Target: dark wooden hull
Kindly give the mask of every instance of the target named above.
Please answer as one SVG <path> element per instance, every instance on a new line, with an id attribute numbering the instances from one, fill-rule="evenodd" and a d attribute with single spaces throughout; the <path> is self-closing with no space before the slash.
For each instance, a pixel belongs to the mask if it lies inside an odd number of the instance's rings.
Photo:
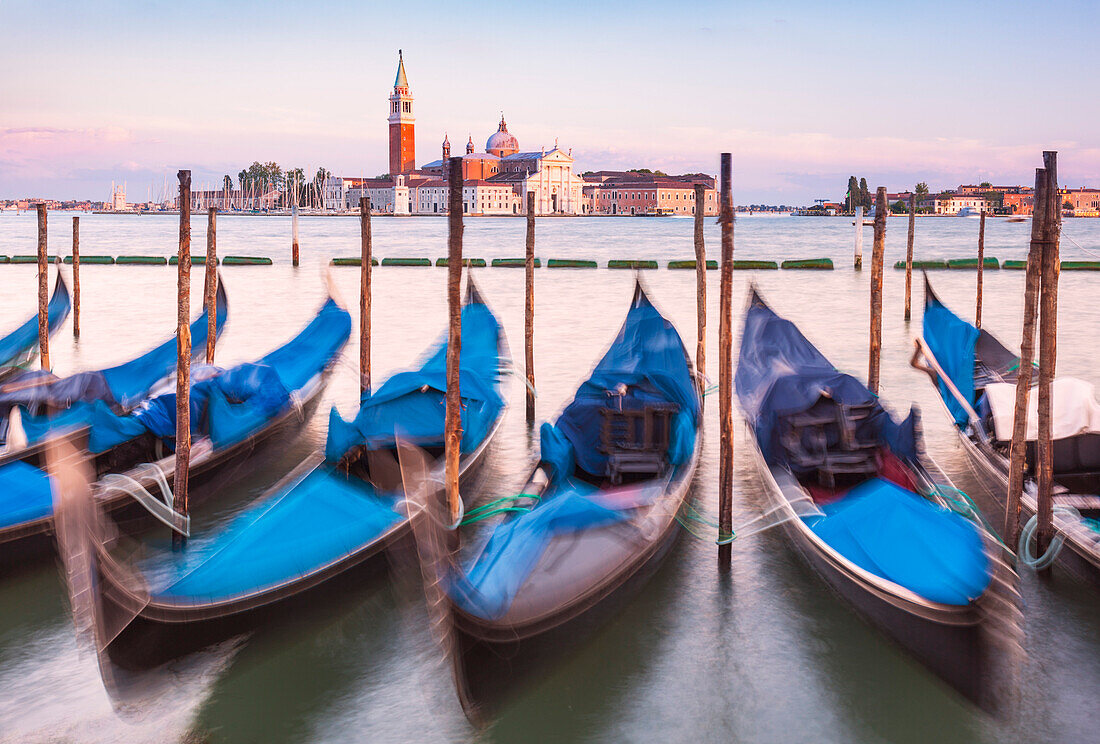
<path id="1" fill-rule="evenodd" d="M 300 410 L 288 410 L 258 433 L 202 461 L 193 461 L 189 473 L 189 488 L 192 506 L 200 504 L 226 484 L 253 471 L 262 464 L 255 456 L 262 455 L 272 441 L 293 437 L 304 427 L 318 407 L 331 374 L 327 369 Z M 53 519 L 52 515 L 34 521 L 0 530 L 0 571 L 7 572 L 25 569 L 56 553 Z M 158 522 L 140 505 L 123 493 L 98 501 L 99 507 L 112 516 L 123 532 L 130 534 L 155 526 Z M 166 467 L 165 476 L 169 486 L 173 485 L 174 469 Z"/>
<path id="2" fill-rule="evenodd" d="M 984 710 L 995 712 L 1003 706 L 1014 684 L 1020 637 L 1018 599 L 1015 590 L 1015 574 L 1005 561 L 988 545 L 994 566 L 993 579 L 985 596 L 965 607 L 945 606 L 923 601 L 919 597 L 892 592 L 881 582 L 868 579 L 837 554 L 828 551 L 812 538 L 800 519 L 794 517 L 781 524 L 785 537 L 809 567 L 862 617 L 958 693 Z M 781 487 L 754 446 L 765 490 L 775 506 L 786 500 Z"/>

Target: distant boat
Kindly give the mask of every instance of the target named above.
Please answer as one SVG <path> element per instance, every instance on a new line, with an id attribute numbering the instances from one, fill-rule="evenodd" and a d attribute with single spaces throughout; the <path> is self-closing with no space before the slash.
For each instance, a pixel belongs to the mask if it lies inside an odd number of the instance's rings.
<path id="1" fill-rule="evenodd" d="M 961 217 L 979 218 L 981 211 L 970 207 L 962 207 L 956 214 L 956 216 Z"/>
<path id="2" fill-rule="evenodd" d="M 1021 215 L 1014 215 L 1007 218 L 1007 222 L 1011 223 L 1015 223 L 1026 222 L 1026 217 Z"/>

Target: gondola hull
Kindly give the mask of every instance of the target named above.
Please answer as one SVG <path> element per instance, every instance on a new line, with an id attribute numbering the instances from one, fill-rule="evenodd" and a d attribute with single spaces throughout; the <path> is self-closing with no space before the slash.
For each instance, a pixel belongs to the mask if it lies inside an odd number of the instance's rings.
<path id="1" fill-rule="evenodd" d="M 556 612 L 532 622 L 516 625 L 505 622 L 490 623 L 464 612 L 452 603 L 448 605 L 451 662 L 460 701 L 468 717 L 476 723 L 485 723 L 504 701 L 547 664 L 559 661 L 564 653 L 574 651 L 606 622 L 619 613 L 655 575 L 676 543 L 680 533 L 678 522 L 673 517 L 629 564 Z M 673 515 L 687 499 L 701 449 L 701 431 L 695 452 L 686 473 L 665 497 L 674 504 Z"/>
<path id="2" fill-rule="evenodd" d="M 753 449 L 769 506 L 781 513 L 783 535 L 810 568 L 819 575 L 830 589 L 850 604 L 857 613 L 921 663 L 946 684 L 983 709 L 996 710 L 1003 702 L 1004 688 L 1012 672 L 1012 657 L 1016 649 L 1015 601 L 1011 581 L 1012 570 L 996 553 L 991 553 L 995 568 L 993 581 L 986 597 L 965 606 L 944 605 L 922 600 L 914 595 L 907 597 L 891 592 L 822 543 L 790 507 L 791 500 L 801 498 L 801 488 L 794 479 L 777 472 L 766 464 L 753 435 Z M 993 615 L 1002 614 L 1000 623 Z"/>

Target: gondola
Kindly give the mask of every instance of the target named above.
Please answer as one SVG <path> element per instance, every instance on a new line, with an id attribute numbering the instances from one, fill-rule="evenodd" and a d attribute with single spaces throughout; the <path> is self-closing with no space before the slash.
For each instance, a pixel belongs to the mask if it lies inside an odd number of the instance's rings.
<path id="1" fill-rule="evenodd" d="M 984 483 L 997 513 L 991 515 L 996 524 L 1002 522 L 1008 489 L 1009 453 L 1015 407 L 1016 380 L 1019 358 L 985 329 L 980 330 L 952 313 L 933 291 L 926 277 L 923 334 L 918 341 L 913 364 L 930 376 L 970 460 Z M 1091 384 L 1073 378 L 1059 377 L 1052 384 L 1054 526 L 1064 542 L 1055 560 L 1073 576 L 1100 585 L 1100 408 Z M 1021 501 L 1022 518 L 1030 521 L 1037 511 L 1037 496 L 1035 444 L 1037 439 L 1037 392 L 1030 395 L 1025 486 Z"/>
<path id="2" fill-rule="evenodd" d="M 24 371 L 0 385 L 0 461 L 0 571 L 24 565 L 53 551 L 53 493 L 46 473 L 46 442 L 54 433 L 93 429 L 95 420 L 130 413 L 165 383 L 176 367 L 177 343 L 174 335 L 157 347 L 125 363 L 111 368 L 79 373 L 60 379 L 45 371 Z M 142 454 L 126 442 L 103 448 L 92 456 L 93 478 L 129 467 Z M 189 326 L 197 356 L 204 353 L 209 319 L 204 310 Z M 222 334 L 229 311 L 224 287 L 220 281 L 215 303 L 216 335 Z M 122 503 L 121 497 L 111 504 Z"/>
<path id="3" fill-rule="evenodd" d="M 35 358 L 38 352 L 38 317 L 36 313 L 23 324 L 0 340 L 0 383 L 15 374 Z M 69 315 L 71 307 L 69 292 L 60 272 L 58 272 L 54 289 L 47 305 L 48 330 L 51 335 L 57 330 Z"/>
<path id="4" fill-rule="evenodd" d="M 461 703 L 468 717 L 479 724 L 546 658 L 556 656 L 619 607 L 620 601 L 654 572 L 678 535 L 677 515 L 688 494 L 701 449 L 701 407 L 691 363 L 679 335 L 638 285 L 621 331 L 594 370 L 553 423 L 544 423 L 540 431 L 541 457 L 519 495 L 491 502 L 467 513 L 466 522 L 497 520 L 467 558 L 459 560 L 453 549 L 454 533 L 443 528 L 442 499 L 429 488 L 418 493 L 424 515 L 413 523 L 430 607 L 451 662 Z"/>
<path id="5" fill-rule="evenodd" d="M 408 537 L 409 530 L 395 448 L 397 434 L 431 452 L 433 477 L 441 478 L 447 337 L 445 333 L 413 370 L 395 374 L 363 400 L 356 417 L 349 423 L 332 409 L 325 452 L 313 456 L 218 531 L 191 538 L 183 552 L 159 553 L 134 566 L 117 559 L 108 545 L 96 545 L 94 571 L 101 598 L 96 605 L 111 624 L 118 617 L 128 618 L 124 628 L 103 638 L 100 644 L 113 665 L 132 670 L 150 667 L 249 628 L 291 606 L 304 606 L 353 585 L 352 580 L 378 569 L 383 551 Z M 463 479 L 473 478 L 503 420 L 511 360 L 503 329 L 471 281 L 462 313 L 461 385 L 463 408 L 463 433 L 460 472 Z"/>
<path id="6" fill-rule="evenodd" d="M 854 377 L 838 371 L 790 322 L 778 316 L 753 288 L 745 318 L 735 385 L 769 503 L 766 510 L 803 558 L 839 596 L 956 690 L 983 708 L 996 709 L 1004 699 L 1018 647 L 1020 630 L 1016 576 L 1006 560 L 1007 552 L 981 524 L 948 508 L 953 501 L 968 503 L 923 451 L 917 410 L 897 424 L 875 396 Z"/>

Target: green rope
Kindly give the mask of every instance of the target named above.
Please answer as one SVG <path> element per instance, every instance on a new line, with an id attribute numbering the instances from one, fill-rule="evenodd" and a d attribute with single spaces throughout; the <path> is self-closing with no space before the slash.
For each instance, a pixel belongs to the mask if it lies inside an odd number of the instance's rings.
<path id="1" fill-rule="evenodd" d="M 720 385 L 717 384 L 713 384 L 705 389 L 702 394 L 702 397 L 705 397 L 717 391 Z"/>
<path id="2" fill-rule="evenodd" d="M 937 485 L 932 488 L 931 493 L 940 497 L 945 500 L 952 511 L 980 525 L 1006 550 L 1010 550 L 984 516 L 971 498 L 963 491 L 952 486 Z M 956 496 L 945 493 L 945 489 L 958 495 Z"/>
<path id="3" fill-rule="evenodd" d="M 689 534 L 702 540 L 709 541 L 710 537 L 699 533 L 694 525 L 701 525 L 712 528 L 718 531 L 718 536 L 715 542 L 718 546 L 732 543 L 736 537 L 735 531 L 724 532 L 718 523 L 708 518 L 696 509 L 692 505 L 685 501 L 681 510 L 684 514 L 677 514 L 676 520 Z"/>
<path id="4" fill-rule="evenodd" d="M 522 499 L 532 499 L 538 503 L 540 497 L 534 494 L 521 493 L 514 495 L 501 497 L 468 511 L 460 523 L 462 525 L 472 524 L 502 513 L 525 513 L 531 511 L 535 506 L 519 506 L 515 503 Z"/>

